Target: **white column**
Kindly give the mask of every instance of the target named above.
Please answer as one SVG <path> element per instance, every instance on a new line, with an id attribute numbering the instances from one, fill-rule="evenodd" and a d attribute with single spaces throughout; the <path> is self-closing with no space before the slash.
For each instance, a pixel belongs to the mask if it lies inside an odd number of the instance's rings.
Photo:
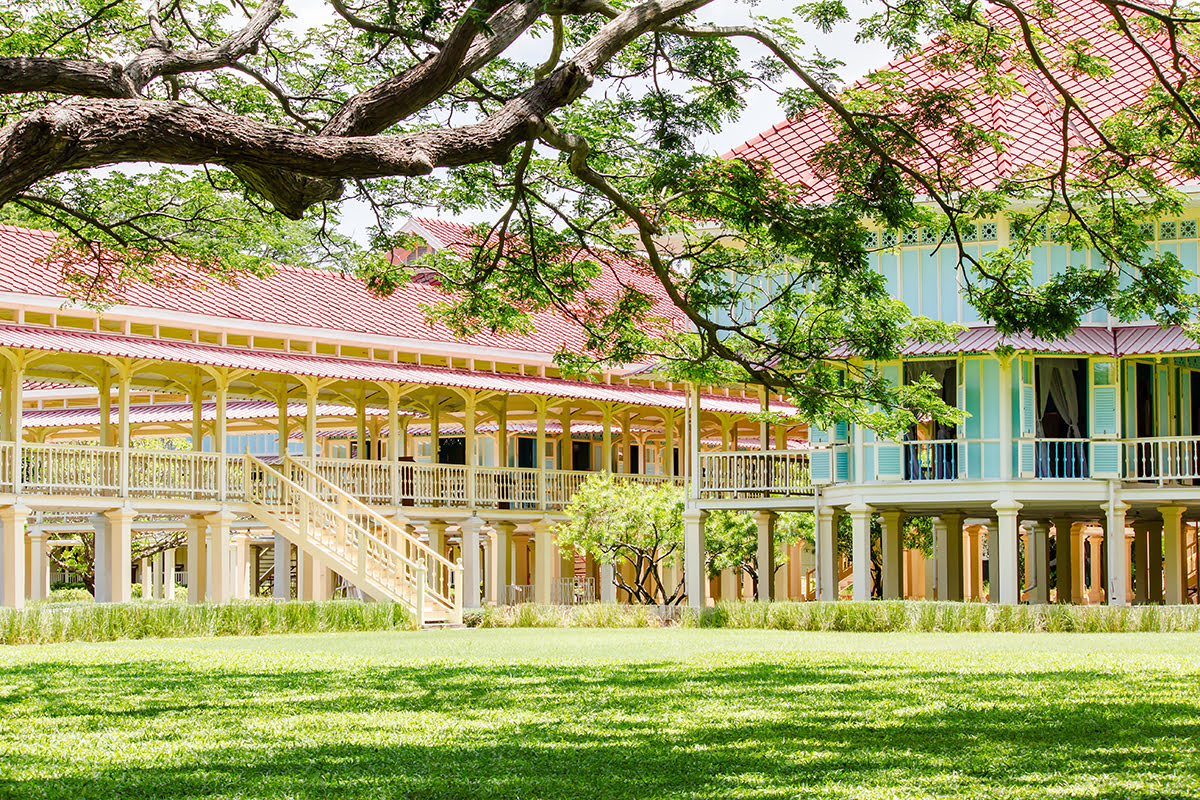
<path id="1" fill-rule="evenodd" d="M 475 515 L 459 523 L 461 535 L 460 557 L 463 569 L 463 609 L 477 609 L 481 607 L 480 587 L 481 583 L 480 556 L 480 530 L 484 521 Z"/>
<path id="2" fill-rule="evenodd" d="M 445 553 L 446 533 L 447 523 L 440 521 L 432 521 L 425 524 L 429 548 L 439 555 L 444 557 Z M 433 564 L 428 566 L 429 572 L 428 582 L 432 589 L 440 591 L 439 570 L 433 568 Z M 402 527 L 404 523 L 400 523 Z"/>
<path id="3" fill-rule="evenodd" d="M 1126 579 L 1128 570 L 1128 565 L 1126 557 L 1125 516 L 1129 506 L 1120 500 L 1114 500 L 1110 505 L 1102 506 L 1102 510 L 1106 513 L 1106 547 L 1108 559 L 1107 572 L 1106 603 L 1111 606 L 1124 606 L 1128 604 Z"/>
<path id="4" fill-rule="evenodd" d="M 154 556 L 151 567 L 153 579 L 152 596 L 156 599 L 162 599 L 164 587 L 164 551 L 161 551 Z"/>
<path id="5" fill-rule="evenodd" d="M 999 603 L 998 583 L 999 579 L 999 560 L 1000 550 L 999 521 L 996 517 L 987 521 L 986 526 L 987 531 L 986 537 L 989 561 L 989 602 Z M 972 559 L 977 555 L 972 552 Z"/>
<path id="6" fill-rule="evenodd" d="M 11 608 L 24 608 L 26 595 L 25 578 L 26 521 L 30 511 L 27 507 L 17 505 L 11 505 L 0 508 L 0 606 Z"/>
<path id="7" fill-rule="evenodd" d="M 30 600 L 36 601 L 45 599 L 49 596 L 50 574 L 50 566 L 48 542 L 49 538 L 45 531 L 36 527 L 29 534 L 29 543 L 31 550 L 31 568 L 30 573 L 31 583 L 28 589 Z"/>
<path id="8" fill-rule="evenodd" d="M 934 520 L 935 547 L 937 552 L 937 600 L 944 602 L 960 602 L 964 599 L 963 592 L 963 543 L 962 528 L 963 518 L 961 514 L 944 514 Z"/>
<path id="9" fill-rule="evenodd" d="M 165 601 L 174 601 L 175 597 L 176 575 L 176 548 L 169 548 L 163 552 L 163 569 L 162 573 L 163 577 L 163 585 L 162 596 Z"/>
<path id="10" fill-rule="evenodd" d="M 285 601 L 291 599 L 291 545 L 281 534 L 275 533 L 273 539 L 274 544 L 273 551 L 273 599 Z"/>
<path id="11" fill-rule="evenodd" d="M 249 536 L 245 533 L 234 538 L 232 543 L 234 554 L 234 571 L 232 593 L 233 599 L 248 600 L 252 595 L 252 589 L 250 549 Z"/>
<path id="12" fill-rule="evenodd" d="M 853 600 L 858 601 L 866 601 L 871 599 L 872 593 L 871 524 L 872 508 L 860 501 L 848 506 L 845 511 L 850 515 L 852 531 L 853 585 Z"/>
<path id="13" fill-rule="evenodd" d="M 1032 565 L 1032 573 L 1033 586 L 1031 590 L 1029 600 L 1031 604 L 1045 604 L 1049 602 L 1049 524 L 1045 521 L 1037 521 L 1032 524 L 1026 556 Z"/>
<path id="14" fill-rule="evenodd" d="M 599 573 L 600 589 L 599 587 L 600 602 L 606 604 L 616 604 L 615 566 L 611 563 L 601 563 Z"/>
<path id="15" fill-rule="evenodd" d="M 493 530 L 492 541 L 493 539 L 491 570 L 491 583 L 495 587 L 494 594 L 495 602 L 498 606 L 507 604 L 507 592 L 509 569 L 509 560 L 512 543 L 512 532 L 515 526 L 510 522 L 494 522 L 491 526 Z"/>
<path id="16" fill-rule="evenodd" d="M 768 511 L 760 511 L 755 516 L 757 531 L 758 601 L 771 601 L 775 599 L 775 527 L 777 515 Z"/>
<path id="17" fill-rule="evenodd" d="M 556 563 L 559 559 L 558 550 L 551 532 L 552 526 L 549 520 L 544 518 L 533 523 L 535 574 L 533 578 L 535 601 L 542 604 L 552 603 L 552 589 L 556 568 Z"/>
<path id="18" fill-rule="evenodd" d="M 185 521 L 187 542 L 186 564 L 188 583 L 187 602 L 194 605 L 205 602 L 207 595 L 207 522 L 201 516 L 192 516 Z"/>
<path id="19" fill-rule="evenodd" d="M 1168 605 L 1178 605 L 1183 603 L 1184 597 L 1183 575 L 1184 571 L 1184 554 L 1182 524 L 1182 515 L 1186 509 L 1181 505 L 1165 505 L 1157 508 L 1163 518 L 1163 552 L 1165 579 L 1164 586 L 1164 602 Z"/>
<path id="20" fill-rule="evenodd" d="M 1023 505 L 1017 501 L 1005 499 L 993 503 L 992 508 L 997 512 L 998 534 L 998 556 L 995 560 L 997 568 L 996 575 L 992 576 L 992 586 L 995 591 L 997 580 L 1000 584 L 997 591 L 992 600 L 1004 605 L 1015 605 L 1019 603 L 1020 587 L 1020 577 L 1018 553 L 1018 542 L 1019 530 L 1018 513 Z"/>
<path id="21" fill-rule="evenodd" d="M 1132 525 L 1134 532 L 1134 559 L 1133 568 L 1135 575 L 1135 603 L 1141 605 L 1147 603 L 1149 596 L 1148 588 L 1149 580 L 1149 572 L 1147 568 L 1149 557 L 1149 532 L 1150 524 L 1148 520 L 1140 519 L 1135 519 Z"/>
<path id="22" fill-rule="evenodd" d="M 100 602 L 125 603 L 131 600 L 131 533 L 134 514 L 132 508 L 116 508 L 98 515 L 103 521 L 96 525 L 95 554 L 96 600 Z"/>
<path id="23" fill-rule="evenodd" d="M 218 512 L 204 517 L 209 526 L 208 549 L 210 554 L 208 582 L 209 586 L 209 596 L 212 602 L 222 604 L 228 603 L 233 598 L 233 579 L 230 568 L 230 525 L 235 517 L 229 512 Z"/>
<path id="24" fill-rule="evenodd" d="M 142 591 L 142 600 L 148 600 L 153 599 L 155 595 L 154 590 L 152 557 L 141 557 L 139 566 L 140 580 Z"/>
<path id="25" fill-rule="evenodd" d="M 836 527 L 836 509 L 831 506 L 819 505 L 816 511 L 815 530 L 816 594 L 819 601 L 834 601 L 838 599 L 838 571 L 837 567 L 838 555 Z"/>
<path id="26" fill-rule="evenodd" d="M 903 596 L 904 576 L 903 512 L 895 510 L 881 512 L 882 532 L 882 599 L 898 599 Z"/>
<path id="27" fill-rule="evenodd" d="M 683 513 L 684 527 L 684 570 L 685 588 L 688 598 L 688 605 L 692 608 L 703 608 L 707 603 L 707 591 L 708 581 L 706 559 L 705 525 L 706 513 L 693 507 L 685 509 Z M 605 572 L 602 565 L 601 578 L 603 584 Z M 611 584 L 611 566 L 609 575 Z"/>

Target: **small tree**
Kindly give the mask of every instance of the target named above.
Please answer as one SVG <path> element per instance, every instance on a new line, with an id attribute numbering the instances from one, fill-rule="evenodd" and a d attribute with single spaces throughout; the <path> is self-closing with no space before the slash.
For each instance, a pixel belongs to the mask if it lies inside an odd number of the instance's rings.
<path id="1" fill-rule="evenodd" d="M 566 509 L 568 521 L 557 526 L 556 532 L 560 545 L 588 553 L 604 562 L 618 565 L 623 561 L 633 565 L 634 575 L 632 582 L 626 580 L 620 569 L 613 570 L 617 588 L 627 593 L 631 602 L 642 604 L 674 605 L 685 599 L 683 578 L 671 587 L 663 582 L 663 568 L 676 564 L 683 547 L 683 495 L 679 489 L 668 484 L 652 486 L 630 481 L 617 480 L 609 473 L 600 473 L 585 481 Z"/>
<path id="2" fill-rule="evenodd" d="M 751 579 L 756 595 L 758 590 L 759 572 L 757 545 L 757 527 L 751 513 L 721 510 L 710 512 L 705 525 L 705 542 L 708 555 L 708 575 L 715 576 L 727 568 L 746 574 Z M 775 530 L 776 571 L 787 562 L 786 548 L 802 539 L 812 542 L 813 538 L 812 515 L 793 512 L 787 512 L 779 515 Z"/>

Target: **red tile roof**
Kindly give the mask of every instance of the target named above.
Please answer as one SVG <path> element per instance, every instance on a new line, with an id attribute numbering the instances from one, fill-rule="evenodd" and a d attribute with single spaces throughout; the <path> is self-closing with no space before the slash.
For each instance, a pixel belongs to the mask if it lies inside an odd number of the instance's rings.
<path id="1" fill-rule="evenodd" d="M 268 277 L 239 276 L 234 284 L 217 281 L 174 266 L 191 285 L 130 284 L 118 292 L 124 305 L 220 318 L 300 326 L 423 341 L 466 344 L 529 353 L 552 354 L 564 347 L 578 352 L 585 344 L 583 330 L 560 313 L 543 312 L 532 315 L 536 332 L 528 336 L 482 332 L 464 341 L 443 325 L 428 323 L 421 307 L 448 299 L 436 286 L 416 281 L 402 286 L 388 299 L 372 294 L 360 279 L 332 271 L 284 266 Z M 0 225 L 0 291 L 62 299 L 68 294 L 61 278 L 63 264 L 55 262 L 51 253 L 56 237 L 54 233 Z M 596 297 L 612 297 L 623 282 L 630 282 L 659 298 L 663 296 L 655 281 L 633 262 L 614 258 L 595 285 Z M 461 249 L 470 228 L 452 223 L 424 220 L 438 236 L 447 237 L 437 244 Z M 678 318 L 678 314 L 663 308 L 663 315 Z"/>
<path id="2" fill-rule="evenodd" d="M 1024 333 L 1011 336 L 1000 335 L 993 326 L 978 326 L 964 329 L 953 344 L 922 342 L 908 345 L 901 353 L 906 356 L 923 356 L 959 353 L 984 353 L 993 351 L 1000 347 L 1007 346 L 1020 350 L 1042 353 L 1114 356 L 1116 349 L 1113 330 L 1104 327 L 1088 326 L 1078 328 L 1070 334 L 1058 340 L 1038 338 Z"/>
<path id="3" fill-rule="evenodd" d="M 1111 29 L 1112 17 L 1097 0 L 1056 0 L 1053 6 L 1058 16 L 1041 26 L 1051 41 L 1042 52 L 1051 63 L 1069 42 L 1084 38 L 1094 46 L 1096 54 L 1109 60 L 1113 73 L 1106 77 L 1087 77 L 1058 67 L 1055 78 L 1099 120 L 1145 97 L 1147 87 L 1154 79 L 1152 62 L 1136 51 L 1122 34 Z M 1026 66 L 1009 63 L 1006 68 L 1009 77 L 1019 83 L 1023 90 L 1008 97 L 992 97 L 976 91 L 966 120 L 1011 137 L 1000 154 L 989 151 L 972 160 L 963 177 L 970 186 L 994 187 L 996 177 L 1058 155 L 1061 120 L 1057 97 L 1042 77 Z M 836 136 L 832 114 L 820 110 L 776 125 L 725 155 L 729 158 L 770 161 L 779 177 L 791 184 L 810 188 L 812 200 L 829 200 L 837 189 L 833 180 L 815 175 L 811 161 L 818 150 Z M 934 69 L 934 57 L 945 50 L 945 44 L 935 42 L 884 69 L 905 74 L 911 86 L 971 89 L 978 85 L 977 74 L 970 69 L 949 73 Z M 1144 34 L 1141 40 L 1167 73 L 1173 76 L 1167 43 L 1163 36 Z M 942 147 L 945 130 L 924 130 L 922 139 L 936 150 Z M 1075 144 L 1088 143 L 1086 125 L 1077 122 L 1072 137 Z M 998 24 L 1010 24 L 1011 13 L 1000 8 L 990 12 Z M 869 76 L 854 85 L 877 90 Z M 1032 2 L 1021 4 L 1036 18 Z"/>
<path id="4" fill-rule="evenodd" d="M 0 325 L 0 346 L 45 351 L 146 359 L 153 361 L 199 364 L 258 372 L 329 378 L 336 380 L 411 383 L 573 399 L 588 402 L 610 402 L 657 408 L 684 409 L 687 405 L 686 395 L 682 392 L 618 385 L 373 361 L 232 348 L 168 340 L 94 333 L 69 329 Z M 702 409 L 715 412 L 758 413 L 758 400 L 707 395 L 702 398 Z M 771 403 L 771 409 L 785 413 L 795 410 L 787 404 Z"/>
<path id="5" fill-rule="evenodd" d="M 27 409 L 23 412 L 22 423 L 25 428 L 97 426 L 100 421 L 100 409 L 96 407 L 67 407 L 61 408 Z M 191 422 L 193 418 L 192 403 L 154 403 L 130 405 L 130 423 L 135 425 Z M 275 419 L 278 412 L 277 403 L 269 401 L 228 401 L 226 408 L 227 420 Z M 317 403 L 317 417 L 356 417 L 356 410 L 352 405 Z M 289 403 L 287 412 L 290 417 L 307 417 L 307 403 Z M 215 421 L 217 404 L 209 402 L 201 405 L 201 418 L 206 421 Z M 387 416 L 387 409 L 366 407 L 367 416 Z M 110 421 L 115 423 L 119 422 L 119 410 L 114 402 L 110 410 Z M 402 415 L 411 416 L 411 411 L 401 410 Z"/>

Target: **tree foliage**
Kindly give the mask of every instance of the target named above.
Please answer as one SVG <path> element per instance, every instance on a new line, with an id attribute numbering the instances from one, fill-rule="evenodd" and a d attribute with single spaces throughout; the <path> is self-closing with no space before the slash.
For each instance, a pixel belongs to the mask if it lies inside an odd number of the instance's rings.
<path id="1" fill-rule="evenodd" d="M 567 521 L 556 526 L 555 532 L 561 548 L 571 548 L 591 555 L 603 563 L 615 565 L 614 579 L 619 590 L 625 592 L 630 602 L 642 604 L 671 605 L 680 603 L 685 597 L 683 576 L 674 584 L 665 581 L 664 568 L 682 563 L 683 545 L 683 496 L 679 489 L 668 483 L 653 486 L 621 479 L 609 473 L 597 473 L 582 484 L 566 509 Z M 622 563 L 632 566 L 633 580 L 627 580 L 620 568 Z"/>
<path id="2" fill-rule="evenodd" d="M 89 301 L 110 301 L 128 280 L 168 280 L 194 269 L 224 277 L 284 259 L 354 268 L 385 294 L 408 279 L 407 267 L 384 263 L 401 216 L 423 208 L 487 217 L 474 258 L 431 264 L 451 297 L 436 313 L 457 328 L 527 329 L 532 312 L 554 308 L 586 327 L 588 351 L 559 356 L 568 370 L 655 360 L 672 376 L 706 382 L 751 381 L 788 395 L 808 418 L 855 420 L 896 436 L 918 415 L 956 419 L 927 386 L 892 386 L 867 364 L 894 358 L 907 341 L 949 339 L 954 327 L 912 315 L 868 264 L 874 245 L 865 228 L 934 230 L 945 256 L 958 259 L 970 302 L 1001 330 L 1061 336 L 1099 305 L 1118 319 L 1186 323 L 1195 308 L 1188 271 L 1173 254 L 1147 254 L 1143 223 L 1180 211 L 1186 198 L 1173 188 L 1200 176 L 1195 41 L 1200 18 L 1190 6 L 1099 0 L 1090 5 L 1131 55 L 1155 58 L 1156 73 L 1139 101 L 1116 111 L 1080 101 L 1066 77 L 1103 77 L 1117 69 L 1092 42 L 1069 33 L 1064 10 L 1044 0 L 870 2 L 856 21 L 843 0 L 804 1 L 791 19 L 763 17 L 752 2 L 719 4 L 728 25 L 710 24 L 718 0 L 331 0 L 300 21 L 278 0 L 249 5 L 229 0 L 9 0 L 0 16 L 0 213 L 66 231 L 77 252 L 67 275 Z M 695 142 L 744 114 L 746 93 L 761 86 L 778 93 L 787 115 L 823 114 L 834 134 L 807 165 L 824 193 L 783 181 L 768 163 L 718 159 Z M 932 40 L 927 69 L 949 79 L 924 83 L 903 70 L 880 70 L 867 82 L 838 91 L 834 62 L 799 36 L 796 19 L 823 29 L 853 24 L 859 39 L 901 55 Z M 1003 162 L 1013 147 L 1001 119 L 981 122 L 973 107 L 1024 93 L 1018 71 L 1043 87 L 1054 136 L 1043 156 L 981 184 L 970 169 L 981 161 Z M 605 259 L 636 258 L 659 288 L 654 294 L 631 286 L 602 299 L 589 290 Z M 1086 254 L 1040 285 L 1034 284 L 1031 252 L 1049 238 Z M 1010 219 L 1009 243 L 981 257 L 964 244 L 978 219 Z M 369 257 L 335 234 L 338 223 L 365 209 L 371 220 Z M 164 270 L 156 256 L 166 250 L 189 269 Z"/>

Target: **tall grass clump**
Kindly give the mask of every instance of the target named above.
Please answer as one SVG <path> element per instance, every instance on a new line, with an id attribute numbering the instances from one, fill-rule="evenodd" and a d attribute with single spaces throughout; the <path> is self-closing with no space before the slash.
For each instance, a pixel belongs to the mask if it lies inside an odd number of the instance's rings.
<path id="1" fill-rule="evenodd" d="M 674 625 L 685 627 L 879 633 L 890 632 L 927 632 L 950 633 L 975 632 L 1012 633 L 1060 632 L 1100 633 L 1200 631 L 1200 606 L 1112 608 L 1104 606 L 994 606 L 976 602 L 950 603 L 915 601 L 829 602 L 787 602 L 757 603 L 719 600 L 714 606 L 701 610 L 606 604 L 560 607 L 529 604 L 504 608 L 491 607 L 467 614 L 466 623 L 470 628 L 549 627 L 623 628 Z"/>
<path id="2" fill-rule="evenodd" d="M 22 610 L 0 609 L 0 644 L 48 643 L 66 641 L 111 641 L 123 639 L 231 636 L 252 636 L 270 634 L 397 630 L 415 630 L 416 625 L 414 616 L 401 606 L 388 603 L 364 603 L 356 601 L 292 602 L 247 601 L 221 605 L 188 605 L 173 603 L 88 604 L 68 606 L 41 605 Z"/>

